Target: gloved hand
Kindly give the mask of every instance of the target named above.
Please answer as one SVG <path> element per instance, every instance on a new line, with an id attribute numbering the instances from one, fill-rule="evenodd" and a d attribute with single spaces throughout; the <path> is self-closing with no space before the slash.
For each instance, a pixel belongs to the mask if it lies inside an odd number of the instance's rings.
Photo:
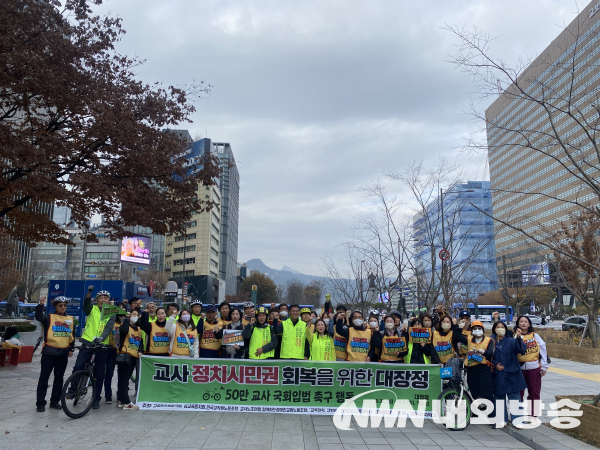
<path id="1" fill-rule="evenodd" d="M 96 344 L 100 344 L 102 343 L 102 339 L 99 337 L 95 337 L 92 342 L 92 343 L 98 345 Z"/>

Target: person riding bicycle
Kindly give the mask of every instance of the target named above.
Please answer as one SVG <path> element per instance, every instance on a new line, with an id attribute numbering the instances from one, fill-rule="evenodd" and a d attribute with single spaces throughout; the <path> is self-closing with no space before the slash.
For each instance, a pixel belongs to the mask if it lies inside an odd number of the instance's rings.
<path id="1" fill-rule="evenodd" d="M 87 317 L 84 333 L 80 339 L 81 344 L 75 365 L 72 373 L 85 369 L 86 364 L 89 362 L 94 352 L 90 347 L 94 345 L 101 344 L 105 346 L 109 345 L 109 336 L 113 331 L 116 318 L 115 315 L 102 319 L 102 307 L 110 301 L 110 292 L 103 290 L 98 291 L 95 297 L 96 305 L 92 305 L 91 296 L 94 286 L 89 286 L 87 295 L 84 300 L 83 310 Z M 105 375 L 106 363 L 108 356 L 108 351 L 106 347 L 96 352 L 95 358 L 94 375 L 97 387 L 96 394 L 92 408 L 98 410 Z M 75 386 L 71 385 L 67 394 L 68 399 L 72 398 Z"/>
<path id="2" fill-rule="evenodd" d="M 59 403 L 62 391 L 64 374 L 68 363 L 68 358 L 73 355 L 74 347 L 74 318 L 66 314 L 67 300 L 64 296 L 55 298 L 52 305 L 56 313 L 44 314 L 45 300 L 41 299 L 35 311 L 35 319 L 42 324 L 44 343 L 41 354 L 41 369 L 37 389 L 36 411 L 41 412 L 45 411 L 46 396 L 50 374 L 54 371 L 54 378 L 50 401 L 50 409 L 62 409 L 62 405 Z"/>

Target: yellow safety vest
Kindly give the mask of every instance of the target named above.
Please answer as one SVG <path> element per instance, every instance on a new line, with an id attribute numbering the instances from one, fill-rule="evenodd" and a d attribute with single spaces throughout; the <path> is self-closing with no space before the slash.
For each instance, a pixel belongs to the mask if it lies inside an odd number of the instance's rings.
<path id="1" fill-rule="evenodd" d="M 479 353 L 475 353 L 474 350 L 482 349 L 486 350 L 491 339 L 488 337 L 484 337 L 482 341 L 478 344 L 473 342 L 473 337 L 469 338 L 468 352 L 467 357 L 465 361 L 465 366 L 470 367 L 475 366 L 481 364 L 487 364 L 487 359 L 483 355 Z"/>
<path id="2" fill-rule="evenodd" d="M 539 347 L 535 338 L 535 333 L 530 333 L 521 337 L 527 348 L 525 355 L 517 354 L 518 361 L 521 363 L 539 361 L 540 357 L 540 351 Z"/>
<path id="3" fill-rule="evenodd" d="M 107 323 L 109 322 L 110 316 L 101 321 L 101 311 L 96 304 L 94 305 L 89 315 L 87 316 L 85 328 L 82 338 L 83 339 L 89 342 L 93 341 L 97 337 L 101 336 Z M 101 343 L 107 345 L 109 340 L 109 336 Z"/>
<path id="4" fill-rule="evenodd" d="M 200 348 L 208 350 L 217 350 L 217 351 L 221 349 L 221 340 L 215 338 L 214 331 L 218 326 L 219 328 L 219 323 L 213 324 L 209 324 L 205 319 L 204 323 L 204 327 L 201 340 L 200 341 Z"/>
<path id="5" fill-rule="evenodd" d="M 348 361 L 366 361 L 370 347 L 370 343 L 372 335 L 372 331 L 370 329 L 364 330 L 356 330 L 353 326 L 348 328 L 349 335 L 347 347 Z"/>
<path id="6" fill-rule="evenodd" d="M 412 353 L 413 349 L 413 343 L 409 342 L 407 346 L 408 346 L 408 353 L 405 358 L 405 362 L 408 364 L 412 363 L 411 362 Z M 431 358 L 423 353 L 424 364 L 431 364 Z M 419 345 L 421 344 L 417 344 L 415 345 Z"/>
<path id="7" fill-rule="evenodd" d="M 191 314 L 192 320 L 194 323 L 194 325 L 197 329 L 200 319 L 202 319 L 202 316 L 200 315 L 197 316 L 193 314 Z"/>
<path id="8" fill-rule="evenodd" d="M 347 346 L 348 340 L 344 337 L 340 335 L 336 332 L 334 332 L 334 342 L 336 357 L 337 358 L 346 360 L 348 356 L 347 351 Z"/>
<path id="9" fill-rule="evenodd" d="M 282 342 L 280 356 L 281 359 L 296 359 L 303 360 L 304 358 L 305 345 L 306 341 L 306 323 L 299 319 L 294 327 L 294 325 L 291 319 L 282 322 L 283 330 L 281 340 L 282 338 Z"/>
<path id="10" fill-rule="evenodd" d="M 218 323 L 223 330 L 225 327 L 231 323 L 231 321 L 220 318 L 218 319 Z"/>
<path id="11" fill-rule="evenodd" d="M 183 330 L 179 324 L 176 324 L 176 331 L 173 337 L 174 340 L 172 348 L 171 354 L 189 356 L 190 355 L 189 350 L 191 345 L 193 349 L 193 345 L 198 336 L 197 329 L 191 330 L 187 329 L 187 340 Z M 187 344 L 189 339 L 189 345 Z"/>
<path id="12" fill-rule="evenodd" d="M 434 331 L 433 335 L 432 340 L 433 345 L 442 363 L 445 363 L 454 356 L 454 352 L 452 344 L 453 332 L 450 330 L 446 336 L 442 336 L 438 331 Z"/>
<path id="13" fill-rule="evenodd" d="M 152 328 L 149 337 L 148 335 L 149 340 L 148 353 L 151 354 L 161 354 L 163 355 L 168 354 L 169 350 L 170 341 L 168 333 L 165 327 L 158 326 L 155 321 L 150 323 Z"/>
<path id="14" fill-rule="evenodd" d="M 322 337 L 317 334 L 313 334 L 312 341 L 310 344 L 310 360 L 315 361 L 336 361 L 336 350 L 333 338 L 326 334 Z"/>
<path id="15" fill-rule="evenodd" d="M 128 332 L 126 336 L 121 338 L 123 345 L 121 353 L 126 353 L 130 355 L 135 358 L 139 358 L 140 348 L 142 342 L 142 338 L 141 336 L 142 332 L 138 327 L 138 330 L 134 330 L 130 325 Z"/>
<path id="16" fill-rule="evenodd" d="M 396 353 L 401 352 L 407 351 L 406 343 L 406 339 L 402 336 L 388 336 L 387 334 L 383 334 L 382 339 L 382 346 L 380 359 L 383 361 L 393 360 L 396 361 L 404 361 L 404 357 L 396 356 Z"/>
<path id="17" fill-rule="evenodd" d="M 63 316 L 56 314 L 49 314 L 49 326 L 47 330 L 46 340 L 44 344 L 54 348 L 68 348 L 74 340 L 73 335 L 74 321 L 72 316 Z M 69 326 L 65 321 L 71 321 Z"/>
<path id="18" fill-rule="evenodd" d="M 260 356 L 256 356 L 256 351 L 271 342 L 271 327 L 269 324 L 268 326 L 261 328 L 254 326 L 250 340 L 249 347 L 249 359 L 265 359 L 270 357 L 274 357 L 274 349 L 266 353 L 262 353 Z"/>

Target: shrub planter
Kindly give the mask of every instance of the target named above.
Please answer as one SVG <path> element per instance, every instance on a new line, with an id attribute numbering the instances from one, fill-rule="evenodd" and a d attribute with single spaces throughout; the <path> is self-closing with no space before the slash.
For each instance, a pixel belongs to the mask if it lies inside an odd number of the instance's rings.
<path id="1" fill-rule="evenodd" d="M 555 400 L 568 399 L 582 404 L 580 409 L 583 413 L 582 417 L 577 417 L 581 423 L 579 426 L 570 430 L 579 434 L 583 437 L 596 441 L 600 441 L 600 407 L 595 407 L 590 404 L 592 403 L 583 403 L 586 402 L 592 402 L 596 395 L 564 395 L 566 396 L 557 395 Z"/>
<path id="2" fill-rule="evenodd" d="M 568 345 L 547 343 L 546 345 L 548 354 L 552 358 L 564 359 L 589 364 L 600 364 L 600 349 L 586 348 Z"/>

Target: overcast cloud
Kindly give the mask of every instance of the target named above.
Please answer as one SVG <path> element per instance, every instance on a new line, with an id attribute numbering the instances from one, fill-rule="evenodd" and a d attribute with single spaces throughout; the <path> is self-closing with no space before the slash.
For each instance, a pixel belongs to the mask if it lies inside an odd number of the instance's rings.
<path id="1" fill-rule="evenodd" d="M 160 81 L 167 85 L 202 80 L 214 86 L 210 96 L 198 103 L 192 124 L 182 126 L 192 134 L 231 144 L 241 176 L 238 262 L 260 257 L 267 265 L 278 269 L 286 265 L 307 274 L 320 275 L 320 257 L 340 251 L 337 246 L 351 235 L 354 219 L 371 208 L 359 187 L 379 178 L 384 170 L 401 170 L 406 163 L 420 157 L 434 163 L 441 154 L 465 167 L 471 180 L 489 179 L 485 155 L 463 155 L 455 149 L 474 126 L 470 118 L 461 113 L 468 108 L 470 84 L 446 62 L 455 42 L 450 34 L 439 29 L 445 24 L 475 26 L 498 37 L 493 47 L 494 53 L 510 61 L 540 53 L 576 15 L 577 3 L 570 1 L 472 1 L 352 1 L 262 1 L 108 0 L 101 9 L 123 17 L 126 33 L 118 49 L 121 53 L 138 55 L 148 60 L 137 72 L 145 82 Z"/>

